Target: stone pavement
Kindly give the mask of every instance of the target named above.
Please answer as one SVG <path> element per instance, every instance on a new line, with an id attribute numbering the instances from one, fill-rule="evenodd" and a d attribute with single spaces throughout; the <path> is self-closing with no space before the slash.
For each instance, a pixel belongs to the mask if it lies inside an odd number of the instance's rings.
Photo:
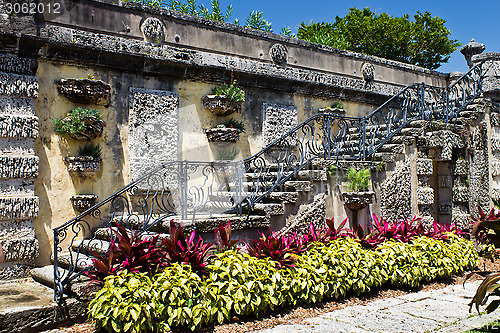
<path id="1" fill-rule="evenodd" d="M 304 320 L 301 324 L 281 325 L 258 332 L 261 333 L 279 333 L 298 332 L 302 333 L 325 332 L 354 332 L 358 333 L 379 332 L 429 332 L 450 333 L 463 332 L 469 329 L 481 327 L 500 318 L 500 309 L 489 315 L 478 315 L 475 309 L 470 314 L 468 305 L 481 281 L 465 283 L 465 288 L 461 285 L 448 286 L 442 289 L 412 293 L 397 297 L 374 301 L 366 304 L 348 307 Z"/>

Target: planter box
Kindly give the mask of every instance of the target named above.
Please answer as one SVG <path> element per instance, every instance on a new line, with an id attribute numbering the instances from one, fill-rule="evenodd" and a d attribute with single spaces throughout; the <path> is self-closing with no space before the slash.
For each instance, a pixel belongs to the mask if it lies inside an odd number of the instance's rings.
<path id="1" fill-rule="evenodd" d="M 346 193 L 342 193 L 342 199 L 344 203 L 347 207 L 353 211 L 358 211 L 366 207 L 373 202 L 374 197 L 375 193 L 373 192 L 350 192 Z"/>
<path id="2" fill-rule="evenodd" d="M 74 209 L 79 212 L 83 212 L 88 209 L 95 205 L 98 197 L 97 195 L 75 195 L 70 198 Z"/>
<path id="3" fill-rule="evenodd" d="M 233 102 L 228 99 L 225 95 L 208 95 L 202 98 L 204 107 L 208 109 L 211 112 L 218 116 L 226 116 L 231 114 L 235 112 L 241 112 L 243 102 Z"/>
<path id="4" fill-rule="evenodd" d="M 330 114 L 340 116 L 345 116 L 346 111 L 345 109 L 333 108 L 320 108 L 322 109 L 318 109 L 318 113 L 326 114 Z"/>
<path id="5" fill-rule="evenodd" d="M 70 173 L 83 178 L 88 178 L 92 177 L 101 170 L 102 160 L 101 158 L 96 158 L 89 156 L 79 156 L 75 157 L 66 157 L 64 160 L 67 166 L 67 168 Z"/>
<path id="6" fill-rule="evenodd" d="M 103 130 L 106 124 L 104 121 L 95 119 L 95 117 L 88 117 L 84 119 L 85 127 L 83 131 L 76 133 L 71 133 L 65 134 L 76 140 L 83 141 L 89 141 L 98 137 L 102 136 Z M 67 117 L 60 120 L 66 123 L 66 121 L 70 122 L 72 118 Z"/>
<path id="7" fill-rule="evenodd" d="M 98 105 L 109 105 L 111 86 L 103 81 L 86 79 L 62 79 L 56 82 L 58 91 L 72 101 L 78 103 Z"/>
<path id="8" fill-rule="evenodd" d="M 207 136 L 208 141 L 211 142 L 229 142 L 236 143 L 239 139 L 240 130 L 239 129 L 231 128 L 213 128 L 209 129 L 206 129 L 205 132 Z"/>

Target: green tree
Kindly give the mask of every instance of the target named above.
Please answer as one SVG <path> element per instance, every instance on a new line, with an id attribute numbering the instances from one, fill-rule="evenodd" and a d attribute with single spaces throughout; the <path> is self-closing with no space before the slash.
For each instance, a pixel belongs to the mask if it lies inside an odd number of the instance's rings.
<path id="1" fill-rule="evenodd" d="M 385 13 L 378 14 L 367 8 L 363 9 L 351 8 L 345 17 L 336 17 L 334 23 L 327 23 L 323 22 L 306 24 L 302 23 L 298 31 L 298 37 L 305 40 L 334 47 L 408 63 L 432 69 L 436 69 L 443 63 L 447 62 L 451 53 L 458 49 L 461 44 L 449 38 L 450 32 L 444 25 L 446 21 L 438 17 L 434 17 L 427 11 L 423 13 L 417 11 L 412 20 L 408 14 L 401 17 L 393 17 Z"/>

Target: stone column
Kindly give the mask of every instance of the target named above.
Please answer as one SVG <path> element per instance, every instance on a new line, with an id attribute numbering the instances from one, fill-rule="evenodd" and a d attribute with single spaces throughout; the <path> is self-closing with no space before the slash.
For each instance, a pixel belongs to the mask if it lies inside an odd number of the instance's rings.
<path id="1" fill-rule="evenodd" d="M 38 95 L 39 82 L 35 75 L 37 64 L 35 60 L 9 55 L 0 55 L 0 280 L 24 277 L 28 275 L 39 250 L 38 242 L 35 236 L 35 231 L 33 219 L 38 215 L 39 205 L 39 200 L 34 191 L 34 179 L 38 174 L 39 159 L 35 154 L 34 141 L 38 134 L 38 119 L 35 115 L 34 100 Z"/>

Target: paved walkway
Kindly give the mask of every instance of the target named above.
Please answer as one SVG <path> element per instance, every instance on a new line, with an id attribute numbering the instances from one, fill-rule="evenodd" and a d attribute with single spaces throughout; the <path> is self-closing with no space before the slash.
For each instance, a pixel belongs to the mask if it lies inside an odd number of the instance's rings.
<path id="1" fill-rule="evenodd" d="M 379 332 L 429 332 L 452 333 L 463 332 L 469 329 L 480 327 L 500 318 L 500 309 L 489 315 L 478 315 L 475 309 L 470 314 L 468 305 L 481 281 L 465 283 L 465 288 L 461 285 L 454 285 L 441 289 L 419 292 L 388 299 L 374 301 L 367 304 L 348 307 L 305 320 L 302 324 L 280 325 L 273 328 L 260 331 L 260 333 L 279 333 L 298 332 L 302 333 L 323 332 L 354 332 L 358 333 Z"/>

